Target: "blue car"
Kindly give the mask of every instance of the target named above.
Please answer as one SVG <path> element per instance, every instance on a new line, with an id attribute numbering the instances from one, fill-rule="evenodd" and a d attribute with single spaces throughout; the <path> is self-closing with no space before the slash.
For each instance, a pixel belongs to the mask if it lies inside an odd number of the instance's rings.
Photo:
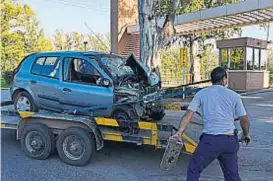
<path id="1" fill-rule="evenodd" d="M 62 52 L 48 52 L 36 53 L 29 55 L 22 60 L 20 64 L 14 71 L 14 76 L 12 85 L 10 89 L 11 96 L 16 110 L 25 111 L 37 111 L 41 109 L 62 112 L 69 110 L 77 110 L 83 108 L 107 106 L 105 109 L 97 109 L 92 111 L 93 116 L 98 116 L 111 117 L 126 120 L 133 120 L 146 119 L 161 120 L 164 116 L 164 108 L 162 102 L 156 98 L 160 93 L 160 80 L 156 74 L 136 60 L 133 55 L 126 58 L 115 55 L 98 52 L 92 52 L 64 51 Z M 77 114 L 86 114 L 90 115 L 90 111 L 81 111 Z"/>

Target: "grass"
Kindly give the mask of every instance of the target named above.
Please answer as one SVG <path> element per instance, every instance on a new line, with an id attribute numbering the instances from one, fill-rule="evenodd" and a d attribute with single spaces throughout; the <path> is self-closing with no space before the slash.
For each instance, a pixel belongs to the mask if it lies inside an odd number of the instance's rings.
<path id="1" fill-rule="evenodd" d="M 1 89 L 8 88 L 9 88 L 9 84 L 7 83 L 5 79 L 1 78 Z"/>

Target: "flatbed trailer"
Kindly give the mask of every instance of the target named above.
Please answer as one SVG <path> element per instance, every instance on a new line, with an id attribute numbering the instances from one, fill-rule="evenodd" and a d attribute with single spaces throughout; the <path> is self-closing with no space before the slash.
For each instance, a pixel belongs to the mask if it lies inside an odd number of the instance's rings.
<path id="1" fill-rule="evenodd" d="M 55 113 L 43 111 L 37 113 L 31 112 L 18 112 L 6 110 L 1 110 L 1 129 L 13 129 L 17 131 L 17 139 L 20 140 L 21 147 L 28 157 L 36 159 L 46 159 L 57 149 L 58 154 L 62 161 L 71 165 L 82 166 L 87 164 L 95 152 L 100 150 L 103 148 L 105 140 L 112 141 L 134 143 L 138 145 L 150 145 L 155 147 L 155 149 L 163 149 L 167 146 L 168 138 L 176 132 L 177 128 L 173 125 L 163 121 L 157 122 L 138 121 L 126 120 L 127 121 L 100 117 L 83 116 L 60 113 Z M 197 143 L 184 133 L 184 143 L 182 151 L 192 155 L 197 145 Z"/>

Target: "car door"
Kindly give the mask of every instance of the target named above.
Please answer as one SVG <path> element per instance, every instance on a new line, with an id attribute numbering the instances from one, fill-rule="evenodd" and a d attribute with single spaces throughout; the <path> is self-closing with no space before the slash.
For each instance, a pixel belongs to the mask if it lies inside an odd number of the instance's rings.
<path id="1" fill-rule="evenodd" d="M 76 57 L 71 56 L 69 57 L 64 57 L 62 61 L 63 71 L 62 81 L 60 85 L 61 96 L 60 97 L 60 103 L 64 110 L 71 109 L 85 108 L 89 107 L 100 106 L 108 106 L 108 109 L 104 110 L 93 111 L 94 116 L 110 116 L 112 110 L 111 106 L 113 105 L 113 87 L 106 87 L 98 85 L 97 86 L 97 82 L 99 78 L 105 78 L 105 73 L 104 76 L 101 69 L 90 59 L 86 57 Z"/>
<path id="2" fill-rule="evenodd" d="M 30 88 L 32 92 L 34 95 L 35 102 L 37 102 L 39 106 L 45 109 L 54 110 L 60 110 L 59 98 L 60 96 L 59 87 L 60 79 L 59 81 L 59 76 L 60 58 L 57 56 L 37 56 L 36 59 L 33 64 L 31 69 L 30 84 Z"/>

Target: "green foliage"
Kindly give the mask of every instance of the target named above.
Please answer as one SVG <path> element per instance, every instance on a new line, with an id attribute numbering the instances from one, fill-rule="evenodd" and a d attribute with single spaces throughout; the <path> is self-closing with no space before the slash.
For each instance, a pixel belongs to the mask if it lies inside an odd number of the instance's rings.
<path id="1" fill-rule="evenodd" d="M 109 33 L 105 35 L 101 34 L 93 35 L 89 35 L 88 37 L 88 50 L 94 51 L 109 52 L 110 42 L 110 33 Z"/>
<path id="2" fill-rule="evenodd" d="M 231 60 L 230 69 L 237 70 L 243 70 L 244 68 L 244 49 L 242 48 L 233 48 L 231 51 Z"/>
<path id="3" fill-rule="evenodd" d="M 5 72 L 4 72 L 1 78 L 1 85 L 2 83 L 1 87 L 3 88 L 5 88 L 10 87 L 8 86 L 12 83 L 13 77 L 13 71 L 7 71 Z"/>
<path id="4" fill-rule="evenodd" d="M 230 66 L 229 68 L 233 70 L 243 70 L 244 68 L 244 49 L 242 48 L 232 48 L 234 49 L 230 49 Z M 222 55 L 222 59 L 221 66 L 225 68 L 228 68 L 228 51 L 229 50 L 225 49 L 221 51 Z"/>
<path id="5" fill-rule="evenodd" d="M 81 34 L 77 32 L 65 33 L 61 30 L 57 30 L 53 36 L 53 41 L 47 38 L 44 34 L 43 29 L 39 27 L 39 22 L 36 18 L 35 13 L 30 6 L 18 4 L 17 1 L 7 0 L 1 2 L 1 67 L 1 71 L 4 72 L 11 71 L 16 68 L 24 56 L 33 52 L 49 51 L 58 50 L 78 50 L 82 51 L 85 49 L 84 45 L 84 41 L 85 35 Z M 105 35 L 100 34 L 96 35 L 101 39 L 102 39 L 103 43 L 99 41 L 93 35 L 88 37 L 89 40 L 87 46 L 87 50 L 105 51 L 109 51 L 110 39 L 110 34 Z M 106 46 L 102 45 L 106 43 Z"/>
<path id="6" fill-rule="evenodd" d="M 101 34 L 91 35 L 86 36 L 77 32 L 65 33 L 61 30 L 56 30 L 55 34 L 53 36 L 53 43 L 56 50 L 74 50 L 83 51 L 85 50 L 84 41 L 87 41 L 86 50 L 90 51 L 94 51 L 109 52 L 110 40 L 110 33 L 109 33 L 105 35 Z M 86 39 L 84 38 L 87 37 Z"/>
<path id="7" fill-rule="evenodd" d="M 201 58 L 200 67 L 201 78 L 202 80 L 206 80 L 210 79 L 210 73 L 214 68 L 218 66 L 218 56 L 217 52 L 215 52 L 211 46 L 207 46 L 205 49 Z"/>
<path id="8" fill-rule="evenodd" d="M 36 51 L 40 51 L 45 49 L 47 50 L 51 50 L 53 46 L 50 46 L 49 40 L 43 35 L 43 30 L 39 28 L 39 23 L 35 16 L 34 11 L 27 5 L 21 5 L 15 2 L 16 1 L 7 0 L 1 3 L 1 62 L 2 60 L 1 67 L 2 72 L 13 70 L 19 63 L 25 55 Z"/>
<path id="9" fill-rule="evenodd" d="M 1 70 L 2 72 L 12 70 L 17 66 L 25 54 L 24 47 L 23 37 L 19 34 L 15 32 L 9 33 L 7 32 L 3 32 L 1 38 L 1 43 L 2 41 L 1 48 Z"/>
<path id="10" fill-rule="evenodd" d="M 61 30 L 56 30 L 54 35 L 53 36 L 53 42 L 55 49 L 55 50 L 59 51 L 64 50 L 64 46 L 65 42 L 64 32 Z"/>
<path id="11" fill-rule="evenodd" d="M 185 67 L 181 67 L 179 63 L 180 53 L 180 49 L 178 48 L 173 48 L 171 49 L 161 50 L 160 55 L 161 61 L 161 65 L 162 69 L 161 70 L 162 74 L 162 78 L 163 80 L 174 81 L 182 81 L 182 73 L 183 68 L 184 68 L 184 73 L 185 79 L 191 78 L 190 74 L 188 74 L 190 66 Z M 210 73 L 212 69 L 218 66 L 218 55 L 216 51 L 214 50 L 212 46 L 208 45 L 204 48 L 201 58 L 200 63 L 200 68 L 201 80 L 208 80 L 210 77 Z"/>
<path id="12" fill-rule="evenodd" d="M 9 85 L 6 80 L 2 77 L 1 80 L 1 89 L 6 88 L 10 87 L 9 86 Z"/>
<path id="13" fill-rule="evenodd" d="M 163 69 L 168 69 L 175 72 L 176 71 L 181 70 L 180 63 L 179 65 L 180 52 L 179 48 L 175 48 L 171 49 L 161 50 L 160 54 L 161 58 L 160 56 L 161 61 L 161 65 Z"/>

